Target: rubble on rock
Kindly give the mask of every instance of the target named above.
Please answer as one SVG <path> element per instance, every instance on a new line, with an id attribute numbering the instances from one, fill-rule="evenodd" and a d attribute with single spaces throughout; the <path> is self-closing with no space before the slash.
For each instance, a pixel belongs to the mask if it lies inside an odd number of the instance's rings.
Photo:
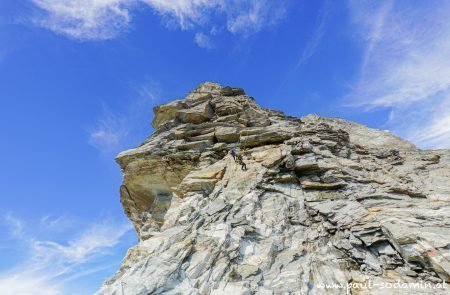
<path id="1" fill-rule="evenodd" d="M 322 284 L 415 282 L 419 281 L 435 283 L 450 280 L 450 150 L 423 151 L 387 132 L 373 129 L 346 120 L 309 115 L 300 119 L 286 116 L 281 112 L 263 109 L 240 88 L 224 87 L 207 81 L 184 98 L 155 108 L 153 124 L 156 132 L 140 146 L 122 153 L 116 158 L 125 176 L 120 191 L 122 204 L 127 215 L 133 223 L 139 238 L 139 244 L 129 250 L 118 273 L 103 285 L 97 294 L 290 294 L 347 294 L 347 289 L 321 288 Z M 242 171 L 229 152 L 234 146 L 243 157 L 248 169 Z M 351 289 L 352 294 L 394 294 L 375 288 L 368 290 Z M 414 289 L 413 294 L 444 294 L 446 290 Z M 412 294 L 410 289 L 398 289 L 395 294 Z"/>

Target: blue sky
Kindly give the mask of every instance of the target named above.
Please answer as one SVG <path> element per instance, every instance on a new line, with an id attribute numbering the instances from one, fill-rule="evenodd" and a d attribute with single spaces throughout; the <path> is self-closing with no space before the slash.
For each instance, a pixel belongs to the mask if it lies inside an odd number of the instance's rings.
<path id="1" fill-rule="evenodd" d="M 421 148 L 450 148 L 450 5 L 450 1 L 331 1 L 205 0 L 0 0 L 0 130 L 3 137 L 0 152 L 2 156 L 0 224 L 0 288 L 3 294 L 32 294 L 39 290 L 39 294 L 89 294 L 117 270 L 127 249 L 136 243 L 136 237 L 120 206 L 118 192 L 122 174 L 112 159 L 119 151 L 136 146 L 151 132 L 152 107 L 184 96 L 198 84 L 206 80 L 242 87 L 264 107 L 282 110 L 290 115 L 300 116 L 312 113 L 349 119 L 405 137 Z"/>

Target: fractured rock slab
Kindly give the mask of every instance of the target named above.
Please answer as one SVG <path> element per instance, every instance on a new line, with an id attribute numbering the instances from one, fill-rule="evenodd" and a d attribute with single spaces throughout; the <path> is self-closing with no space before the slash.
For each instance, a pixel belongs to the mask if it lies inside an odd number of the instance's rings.
<path id="1" fill-rule="evenodd" d="M 390 133 L 340 119 L 308 115 L 300 119 L 287 116 L 279 111 L 263 109 L 241 89 L 207 82 L 200 85 L 184 98 L 155 108 L 154 133 L 136 148 L 120 153 L 116 159 L 124 175 L 119 197 L 124 210 L 136 229 L 140 242 L 128 251 L 117 274 L 105 283 L 96 294 L 348 294 L 346 289 L 327 289 L 322 286 L 352 283 L 351 294 L 412 294 L 410 289 L 358 289 L 356 284 L 428 283 L 432 287 L 413 291 L 419 294 L 447 294 L 448 290 L 435 288 L 437 283 L 450 280 L 450 150 L 424 151 Z M 230 153 L 233 148 L 242 156 L 246 169 L 234 160 Z"/>

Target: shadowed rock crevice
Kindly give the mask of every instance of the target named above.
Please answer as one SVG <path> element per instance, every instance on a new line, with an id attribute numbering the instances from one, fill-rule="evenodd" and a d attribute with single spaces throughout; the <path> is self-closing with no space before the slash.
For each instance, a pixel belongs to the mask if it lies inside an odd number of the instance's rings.
<path id="1" fill-rule="evenodd" d="M 184 98 L 154 108 L 154 132 L 141 146 L 118 154 L 117 160 L 125 176 L 120 191 L 122 204 L 139 237 L 139 244 L 129 250 L 118 273 L 103 285 L 98 294 L 290 294 L 346 294 L 347 290 L 319 288 L 323 284 L 340 285 L 349 282 L 357 284 L 415 283 L 420 282 L 434 284 L 450 278 L 450 154 L 449 150 L 429 151 L 418 150 L 411 144 L 389 133 L 340 119 L 309 115 L 300 119 L 287 116 L 281 112 L 262 108 L 241 89 L 208 82 L 202 84 Z M 391 294 L 390 290 L 374 288 L 369 290 L 352 289 L 351 294 Z M 235 147 L 248 167 L 244 171 L 229 153 Z M 415 294 L 446 294 L 444 289 L 414 289 Z M 398 289 L 396 294 L 411 294 L 411 289 Z"/>

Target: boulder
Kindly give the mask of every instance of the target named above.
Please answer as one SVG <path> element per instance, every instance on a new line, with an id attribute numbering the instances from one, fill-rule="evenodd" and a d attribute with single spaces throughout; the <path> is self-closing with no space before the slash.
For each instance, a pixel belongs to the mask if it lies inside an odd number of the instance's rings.
<path id="1" fill-rule="evenodd" d="M 152 127 L 157 128 L 167 122 L 176 118 L 178 111 L 182 109 L 187 108 L 187 104 L 181 100 L 177 100 L 167 104 L 158 106 L 153 109 L 154 113 L 154 118 L 152 122 Z"/>
<path id="2" fill-rule="evenodd" d="M 239 132 L 239 128 L 235 127 L 217 127 L 215 131 L 215 135 L 217 139 L 218 142 L 232 143 L 240 141 L 239 140 L 240 135 Z"/>
<path id="3" fill-rule="evenodd" d="M 269 168 L 274 166 L 275 165 L 280 163 L 284 157 L 282 153 L 282 151 L 280 147 L 273 147 L 271 148 L 267 148 L 260 151 L 253 152 L 252 155 L 253 159 L 258 162 L 261 162 L 263 166 Z"/>
<path id="4" fill-rule="evenodd" d="M 198 105 L 192 108 L 180 110 L 176 113 L 177 118 L 181 121 L 185 123 L 189 123 L 198 124 L 205 122 L 209 120 L 213 117 L 214 113 L 211 106 L 208 102 L 206 102 Z"/>
<path id="5" fill-rule="evenodd" d="M 244 89 L 240 88 L 234 88 L 227 86 L 225 87 L 223 87 L 221 91 L 221 94 L 225 96 L 230 96 L 245 95 L 245 93 Z"/>
<path id="6" fill-rule="evenodd" d="M 295 161 L 294 168 L 295 171 L 300 172 L 315 172 L 320 170 L 318 162 L 314 154 L 308 154 L 301 157 L 297 157 Z"/>
<path id="7" fill-rule="evenodd" d="M 236 114 L 243 112 L 243 105 L 238 102 L 234 100 L 228 98 L 222 98 L 224 99 L 220 99 L 215 102 L 215 111 L 218 116 L 226 116 Z"/>
<path id="8" fill-rule="evenodd" d="M 247 148 L 253 147 L 270 144 L 282 143 L 285 139 L 289 138 L 289 134 L 286 133 L 282 133 L 274 131 L 268 131 L 270 132 L 265 132 L 258 134 L 246 136 L 241 136 L 241 144 L 245 147 L 249 147 Z"/>

